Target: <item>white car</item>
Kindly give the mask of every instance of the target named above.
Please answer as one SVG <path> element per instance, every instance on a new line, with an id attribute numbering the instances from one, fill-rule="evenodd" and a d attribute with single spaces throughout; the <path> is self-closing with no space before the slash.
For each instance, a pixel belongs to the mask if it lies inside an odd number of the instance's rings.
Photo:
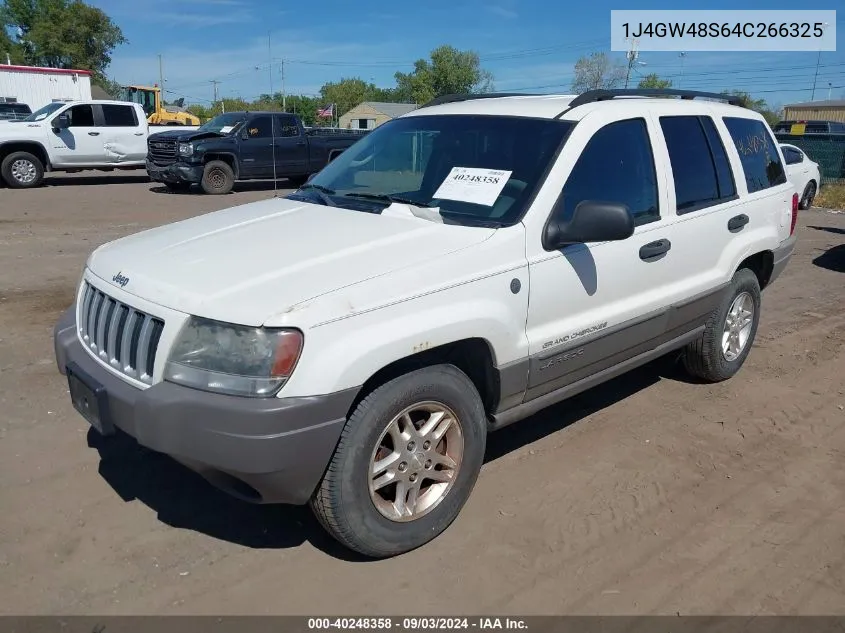
<path id="1" fill-rule="evenodd" d="M 55 102 L 46 105 L 22 120 L 0 127 L 0 178 L 11 188 L 31 188 L 39 186 L 43 181 L 45 172 L 58 171 L 76 171 L 92 169 L 140 169 L 146 166 L 147 140 L 149 134 L 169 128 L 149 126 L 141 105 L 120 101 L 93 100 L 89 101 Z"/>
<path id="2" fill-rule="evenodd" d="M 780 143 L 780 145 L 786 166 L 787 176 L 794 185 L 796 190 L 799 194 L 799 208 L 805 210 L 811 207 L 821 181 L 819 164 L 815 162 L 800 148 L 791 144 Z"/>
<path id="3" fill-rule="evenodd" d="M 467 96 L 440 100 L 386 123 L 355 143 L 295 193 L 211 213 L 128 236 L 97 248 L 87 261 L 73 306 L 61 317 L 54 334 L 58 369 L 67 376 L 72 403 L 99 433 L 110 435 L 120 428 L 148 448 L 170 455 L 227 492 L 254 503 L 310 503 L 323 526 L 345 546 L 372 557 L 393 556 L 423 545 L 448 527 L 469 498 L 484 459 L 487 434 L 670 352 L 680 352 L 688 371 L 705 381 L 722 381 L 737 374 L 751 351 L 761 311 L 761 291 L 779 278 L 794 250 L 798 198 L 784 172 L 783 159 L 764 118 L 752 110 L 713 101 L 725 96 L 668 89 L 685 99 L 650 98 L 637 91 L 599 91 L 574 96 Z"/>

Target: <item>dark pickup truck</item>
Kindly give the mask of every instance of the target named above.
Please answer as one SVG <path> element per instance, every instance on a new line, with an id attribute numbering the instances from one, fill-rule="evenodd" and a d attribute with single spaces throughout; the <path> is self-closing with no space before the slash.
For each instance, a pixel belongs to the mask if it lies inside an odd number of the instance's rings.
<path id="1" fill-rule="evenodd" d="M 287 178 L 297 186 L 305 182 L 311 174 L 318 172 L 331 160 L 366 134 L 366 130 L 349 130 L 305 128 L 297 115 L 274 112 L 235 112 L 218 115 L 196 130 L 170 130 L 150 135 L 147 141 L 146 169 L 151 179 L 164 184 L 173 191 L 185 191 L 193 184 L 199 184 L 204 192 L 211 194 L 224 194 L 229 192 L 237 180 Z"/>

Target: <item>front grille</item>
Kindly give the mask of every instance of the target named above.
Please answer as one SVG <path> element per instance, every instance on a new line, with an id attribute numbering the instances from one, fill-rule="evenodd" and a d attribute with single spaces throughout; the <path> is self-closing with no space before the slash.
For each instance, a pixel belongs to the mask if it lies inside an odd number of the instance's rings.
<path id="1" fill-rule="evenodd" d="M 178 153 L 177 142 L 175 139 L 148 139 L 148 154 L 150 159 L 154 164 L 161 165 L 168 165 L 176 162 Z"/>
<path id="2" fill-rule="evenodd" d="M 151 384 L 157 349 L 164 325 L 162 320 L 135 309 L 112 298 L 85 281 L 78 327 L 83 343 L 89 347 L 101 361 L 128 376 L 147 384 Z"/>

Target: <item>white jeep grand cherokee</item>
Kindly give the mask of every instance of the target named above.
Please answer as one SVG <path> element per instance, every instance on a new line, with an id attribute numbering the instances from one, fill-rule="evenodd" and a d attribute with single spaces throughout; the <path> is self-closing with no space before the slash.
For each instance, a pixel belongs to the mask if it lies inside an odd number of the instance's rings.
<path id="1" fill-rule="evenodd" d="M 401 554 L 428 542 L 447 528 L 467 501 L 484 460 L 486 434 L 669 352 L 680 351 L 688 371 L 709 382 L 727 379 L 739 370 L 751 349 L 760 316 L 762 290 L 782 272 L 794 249 L 797 200 L 772 133 L 761 115 L 702 92 L 595 91 L 574 96 L 502 95 L 443 98 L 376 129 L 352 146 L 295 193 L 159 227 L 103 245 L 88 259 L 75 304 L 55 327 L 58 369 L 67 375 L 74 406 L 105 436 L 120 428 L 145 446 L 170 455 L 224 490 L 250 502 L 310 504 L 324 527 L 344 545 L 374 558 Z"/>

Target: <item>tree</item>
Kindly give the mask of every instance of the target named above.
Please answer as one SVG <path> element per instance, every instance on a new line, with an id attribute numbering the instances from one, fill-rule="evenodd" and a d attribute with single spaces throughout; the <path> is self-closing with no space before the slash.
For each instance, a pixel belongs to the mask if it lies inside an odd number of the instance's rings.
<path id="1" fill-rule="evenodd" d="M 572 90 L 578 94 L 588 90 L 601 89 L 609 89 L 617 87 L 625 78 L 626 73 L 624 65 L 611 61 L 605 52 L 593 53 L 588 57 L 582 57 L 578 59 L 574 67 L 575 77 L 572 83 Z"/>
<path id="2" fill-rule="evenodd" d="M 79 0 L 3 0 L 0 6 L 0 25 L 12 33 L 11 40 L 18 51 L 22 62 L 32 65 L 62 68 L 78 68 L 92 71 L 96 78 L 104 79 L 106 69 L 111 61 L 111 53 L 119 45 L 127 42 L 120 28 L 100 9 L 90 6 Z"/>
<path id="3" fill-rule="evenodd" d="M 647 89 L 664 89 L 671 88 L 672 84 L 671 80 L 662 79 L 655 73 L 650 73 L 640 80 L 637 87 Z"/>
<path id="4" fill-rule="evenodd" d="M 478 54 L 473 51 L 461 51 L 445 44 L 433 50 L 430 55 L 430 60 L 420 59 L 415 62 L 413 72 L 407 74 L 399 72 L 395 74 L 397 87 L 394 93 L 396 101 L 421 104 L 439 96 L 450 94 L 466 94 L 476 92 L 489 92 L 493 90 L 493 77 L 491 73 L 481 68 Z"/>
<path id="5" fill-rule="evenodd" d="M 373 84 L 367 82 L 357 77 L 352 78 L 342 78 L 337 82 L 330 82 L 323 85 L 320 90 L 320 95 L 324 105 L 335 104 L 338 116 L 344 114 L 364 101 L 381 101 L 383 96 L 382 91 Z"/>
<path id="6" fill-rule="evenodd" d="M 738 97 L 740 106 L 759 112 L 765 118 L 769 125 L 773 126 L 781 120 L 781 115 L 778 108 L 772 109 L 763 98 L 755 99 L 747 92 L 739 90 L 733 90 L 729 91 L 722 91 L 722 94 Z"/>

